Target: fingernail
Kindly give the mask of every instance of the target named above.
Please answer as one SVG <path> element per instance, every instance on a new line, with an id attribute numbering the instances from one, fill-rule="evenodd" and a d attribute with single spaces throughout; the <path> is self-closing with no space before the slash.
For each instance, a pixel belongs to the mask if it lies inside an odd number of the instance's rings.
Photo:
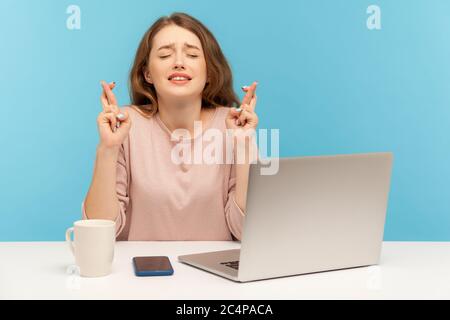
<path id="1" fill-rule="evenodd" d="M 241 109 L 243 108 L 240 107 L 236 108 L 237 113 L 238 112 L 241 112 L 243 110 Z"/>
<path id="2" fill-rule="evenodd" d="M 242 86 L 243 91 L 244 90 L 248 89 L 248 86 Z"/>
<path id="3" fill-rule="evenodd" d="M 116 117 L 121 120 L 124 119 L 125 115 L 124 117 L 124 114 L 121 113 L 116 116 Z"/>

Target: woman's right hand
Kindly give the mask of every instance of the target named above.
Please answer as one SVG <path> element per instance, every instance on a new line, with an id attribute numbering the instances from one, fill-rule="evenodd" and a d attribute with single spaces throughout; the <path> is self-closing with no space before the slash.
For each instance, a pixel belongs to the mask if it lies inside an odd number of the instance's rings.
<path id="1" fill-rule="evenodd" d="M 128 135 L 131 127 L 131 120 L 128 113 L 124 110 L 119 109 L 116 98 L 112 90 L 115 86 L 115 83 L 108 84 L 102 80 L 101 84 L 102 88 L 101 102 L 103 110 L 97 117 L 97 121 L 100 138 L 100 145 L 107 148 L 119 148 Z"/>

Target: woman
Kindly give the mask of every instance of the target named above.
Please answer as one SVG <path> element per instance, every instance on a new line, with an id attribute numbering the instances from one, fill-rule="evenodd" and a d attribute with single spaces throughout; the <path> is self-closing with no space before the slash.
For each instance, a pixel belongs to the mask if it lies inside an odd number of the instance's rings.
<path id="1" fill-rule="evenodd" d="M 130 75 L 130 93 L 133 105 L 119 108 L 112 90 L 116 84 L 102 82 L 103 91 L 101 97 L 103 109 L 97 119 L 100 140 L 97 150 L 93 179 L 87 195 L 82 205 L 83 219 L 107 219 L 116 221 L 116 232 L 118 240 L 240 240 L 246 205 L 250 150 L 256 143 L 240 144 L 246 135 L 234 134 L 236 147 L 231 151 L 236 158 L 236 152 L 244 151 L 247 155 L 245 163 L 201 164 L 178 163 L 173 161 L 173 151 L 177 144 L 203 141 L 205 130 L 215 129 L 224 132 L 241 132 L 257 129 L 258 118 L 255 112 L 257 82 L 243 89 L 246 93 L 241 105 L 233 91 L 231 70 L 215 38 L 205 26 L 191 16 L 181 13 L 175 13 L 168 17 L 162 17 L 146 32 L 139 46 Z M 181 129 L 192 137 L 175 135 Z M 199 135 L 195 124 L 200 122 L 202 129 Z"/>

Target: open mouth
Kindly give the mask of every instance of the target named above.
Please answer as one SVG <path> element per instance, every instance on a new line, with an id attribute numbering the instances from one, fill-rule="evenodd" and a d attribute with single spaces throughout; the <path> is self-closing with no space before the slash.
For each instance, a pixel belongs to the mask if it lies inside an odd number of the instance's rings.
<path id="1" fill-rule="evenodd" d="M 176 76 L 174 77 L 169 77 L 169 81 L 175 84 L 185 84 L 192 80 L 192 79 L 188 77 L 184 77 Z"/>
<path id="2" fill-rule="evenodd" d="M 169 77 L 168 79 L 171 80 L 191 80 L 192 78 L 188 73 L 180 72 L 173 72 Z"/>
<path id="3" fill-rule="evenodd" d="M 180 81 L 191 80 L 191 78 L 189 77 L 175 76 L 173 77 L 169 77 L 170 82 L 172 80 Z"/>

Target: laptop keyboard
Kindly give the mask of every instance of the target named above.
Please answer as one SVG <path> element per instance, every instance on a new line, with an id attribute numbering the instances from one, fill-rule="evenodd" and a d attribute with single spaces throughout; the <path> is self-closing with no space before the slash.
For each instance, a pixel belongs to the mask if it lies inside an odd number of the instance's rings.
<path id="1" fill-rule="evenodd" d="M 238 270 L 239 268 L 239 261 L 232 261 L 228 262 L 223 262 L 219 264 L 224 265 L 231 268 Z"/>

